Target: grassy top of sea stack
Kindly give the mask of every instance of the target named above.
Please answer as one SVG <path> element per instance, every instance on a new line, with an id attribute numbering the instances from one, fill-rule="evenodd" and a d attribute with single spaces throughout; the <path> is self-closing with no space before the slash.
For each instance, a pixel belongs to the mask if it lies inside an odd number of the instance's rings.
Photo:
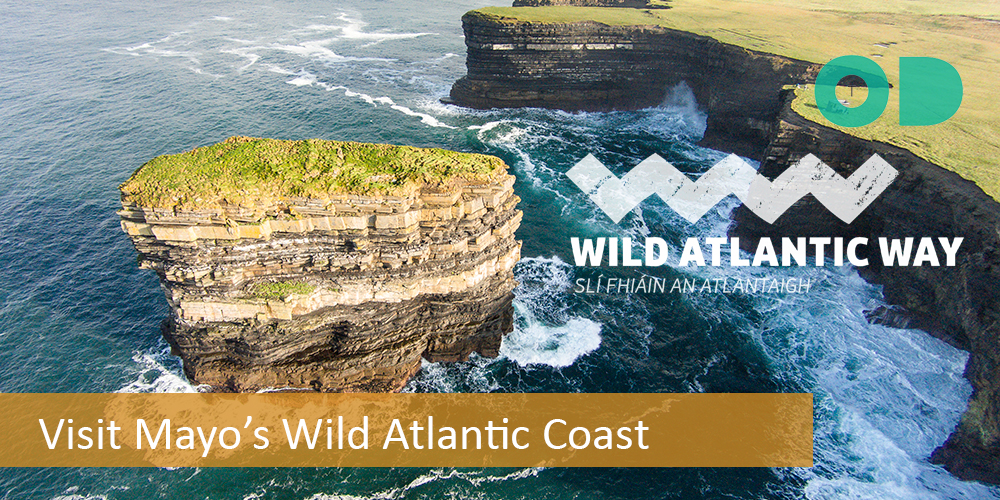
<path id="1" fill-rule="evenodd" d="M 881 118 L 866 126 L 853 128 L 837 127 L 825 119 L 816 107 L 811 86 L 797 90 L 793 110 L 808 119 L 857 137 L 896 145 L 978 184 L 985 192 L 1000 201 L 1000 115 L 997 111 L 995 91 L 1000 57 L 1000 15 L 995 0 L 889 0 L 878 2 L 859 0 L 670 0 L 665 9 L 642 9 L 579 7 L 489 7 L 471 11 L 468 16 L 505 24 L 552 24 L 594 22 L 611 26 L 631 26 L 665 28 L 693 33 L 752 50 L 822 64 L 842 55 L 861 55 L 878 61 L 892 86 L 888 106 Z M 956 67 L 964 82 L 964 101 L 954 117 L 938 125 L 906 128 L 898 124 L 899 57 L 935 57 Z M 864 102 L 867 92 L 837 94 L 855 106 Z"/>
<path id="2" fill-rule="evenodd" d="M 497 179 L 506 172 L 506 165 L 498 158 L 485 155 L 403 146 L 320 140 L 280 140 L 236 136 L 217 144 L 178 154 L 159 156 L 144 164 L 120 187 L 124 200 L 143 207 L 197 209 L 233 205 L 259 205 L 290 197 L 326 198 L 338 194 L 405 196 L 426 185 L 441 186 L 462 182 L 483 183 Z"/>

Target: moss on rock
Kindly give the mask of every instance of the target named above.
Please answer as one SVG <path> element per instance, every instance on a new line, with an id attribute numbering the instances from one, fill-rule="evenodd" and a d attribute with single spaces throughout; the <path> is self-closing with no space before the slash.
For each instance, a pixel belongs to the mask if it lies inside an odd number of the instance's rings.
<path id="1" fill-rule="evenodd" d="M 321 198 L 336 194 L 386 195 L 400 196 L 409 194 L 423 185 L 444 184 L 456 181 L 489 182 L 505 172 L 506 167 L 502 160 L 491 156 L 403 146 L 320 140 L 283 140 L 235 136 L 215 145 L 197 148 L 184 153 L 159 156 L 142 165 L 120 188 L 126 201 L 145 207 L 198 209 L 216 207 L 227 204 L 252 205 L 292 196 Z"/>
<path id="2" fill-rule="evenodd" d="M 251 292 L 254 296 L 259 298 L 283 300 L 293 294 L 302 295 L 307 295 L 315 291 L 315 286 L 305 282 L 297 281 L 283 281 L 281 282 L 267 282 L 255 284 L 252 288 Z"/>

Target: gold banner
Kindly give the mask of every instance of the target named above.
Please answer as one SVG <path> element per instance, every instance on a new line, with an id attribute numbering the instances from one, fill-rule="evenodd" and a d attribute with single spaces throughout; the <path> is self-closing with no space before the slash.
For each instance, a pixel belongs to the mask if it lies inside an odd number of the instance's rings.
<path id="1" fill-rule="evenodd" d="M 557 467 L 812 467 L 812 394 L 283 394 L 0 394 L 0 467 L 72 466 L 241 467 L 328 466 L 347 467 L 521 467 L 534 466 Z"/>

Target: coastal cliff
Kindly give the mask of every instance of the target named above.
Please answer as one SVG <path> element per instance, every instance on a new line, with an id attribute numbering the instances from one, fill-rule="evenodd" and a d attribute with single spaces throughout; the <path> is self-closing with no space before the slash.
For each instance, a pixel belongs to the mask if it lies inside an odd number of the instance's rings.
<path id="1" fill-rule="evenodd" d="M 419 368 L 421 360 L 448 361 L 465 359 L 473 352 L 496 357 L 502 336 L 512 330 L 513 266 L 519 259 L 520 243 L 513 238 L 522 218 L 505 164 L 494 157 L 404 147 L 323 141 L 281 141 L 235 137 L 220 144 L 154 160 L 143 166 L 122 187 L 122 227 L 135 244 L 141 267 L 157 272 L 172 311 L 162 333 L 182 361 L 191 383 L 208 385 L 218 391 L 256 391 L 266 389 L 381 392 L 398 390 Z"/>
<path id="2" fill-rule="evenodd" d="M 639 109 L 661 104 L 673 86 L 685 81 L 693 90 L 697 101 L 708 109 L 708 118 L 703 145 L 752 157 L 759 157 L 781 105 L 779 95 L 782 85 L 812 81 L 822 65 L 775 56 L 717 42 L 712 38 L 655 26 L 612 26 L 595 22 L 561 23 L 518 23 L 473 11 L 463 17 L 467 54 L 468 74 L 454 84 L 450 96 L 452 102 L 466 107 L 485 108 L 541 107 L 574 111 L 602 111 Z"/>
<path id="3" fill-rule="evenodd" d="M 760 237 L 864 237 L 871 241 L 883 238 L 934 237 L 964 237 L 955 267 L 913 267 L 885 266 L 877 252 L 861 256 L 869 259 L 871 266 L 858 269 L 867 280 L 882 286 L 886 301 L 895 306 L 865 312 L 871 322 L 902 328 L 918 328 L 971 353 L 964 373 L 974 388 L 968 409 L 954 433 L 930 458 L 964 479 L 1000 483 L 1000 298 L 1000 205 L 972 182 L 927 161 L 902 148 L 861 139 L 803 118 L 792 110 L 789 91 L 758 171 L 772 180 L 806 154 L 815 154 L 845 178 L 874 154 L 878 154 L 900 172 L 896 180 L 852 224 L 845 224 L 811 196 L 806 196 L 772 224 L 766 223 L 743 205 L 734 212 L 730 234 L 740 237 L 746 248 L 754 248 Z"/>
<path id="4" fill-rule="evenodd" d="M 815 154 L 845 177 L 876 152 L 901 172 L 898 179 L 850 225 L 844 224 L 808 195 L 771 226 L 743 207 L 735 211 L 730 232 L 751 245 L 762 236 L 893 237 L 965 237 L 956 267 L 889 267 L 871 254 L 872 266 L 861 271 L 868 280 L 883 285 L 886 300 L 895 306 L 867 312 L 871 321 L 897 327 L 923 329 L 971 353 L 965 373 L 975 391 L 957 429 L 931 458 L 962 479 L 1000 483 L 1000 299 L 1000 207 L 992 187 L 997 179 L 990 172 L 991 154 L 968 157 L 968 148 L 952 156 L 962 159 L 954 163 L 929 161 L 928 142 L 886 132 L 884 143 L 817 124 L 794 109 L 795 91 L 788 86 L 813 82 L 821 64 L 755 50 L 697 34 L 645 23 L 646 10 L 631 14 L 640 24 L 617 25 L 586 20 L 590 11 L 549 11 L 522 9 L 530 21 L 475 11 L 463 17 L 468 53 L 468 75 L 454 84 L 451 101 L 472 108 L 511 107 L 539 107 L 568 110 L 626 110 L 658 105 L 672 86 L 685 81 L 708 116 L 708 126 L 701 145 L 761 160 L 760 172 L 772 179 L 806 154 Z M 953 171 L 964 162 L 974 174 L 966 177 Z M 988 123 L 983 122 L 962 131 L 989 130 Z M 991 143 L 971 142 L 984 151 L 996 146 Z M 887 143 L 890 139 L 913 145 L 910 149 Z M 574 22 L 537 20 L 582 17 Z M 943 142 L 955 152 L 964 148 Z M 976 137 L 963 132 L 955 138 Z M 607 19 L 615 15 L 594 11 Z M 972 70 L 962 74 L 971 81 Z"/>

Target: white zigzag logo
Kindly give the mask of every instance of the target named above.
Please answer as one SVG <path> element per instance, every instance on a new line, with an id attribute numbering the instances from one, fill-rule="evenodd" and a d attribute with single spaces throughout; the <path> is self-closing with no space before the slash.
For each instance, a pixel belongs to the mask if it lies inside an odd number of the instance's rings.
<path id="1" fill-rule="evenodd" d="M 619 179 L 598 160 L 590 154 L 566 173 L 570 179 L 584 192 L 616 223 L 654 192 L 672 209 L 692 224 L 732 193 L 752 211 L 767 222 L 772 223 L 802 197 L 810 193 L 831 212 L 846 223 L 850 223 L 882 193 L 896 179 L 898 172 L 878 155 L 874 155 L 846 180 L 812 154 L 805 156 L 772 182 L 757 173 L 753 167 L 735 155 L 728 156 L 694 181 L 655 153 Z"/>

